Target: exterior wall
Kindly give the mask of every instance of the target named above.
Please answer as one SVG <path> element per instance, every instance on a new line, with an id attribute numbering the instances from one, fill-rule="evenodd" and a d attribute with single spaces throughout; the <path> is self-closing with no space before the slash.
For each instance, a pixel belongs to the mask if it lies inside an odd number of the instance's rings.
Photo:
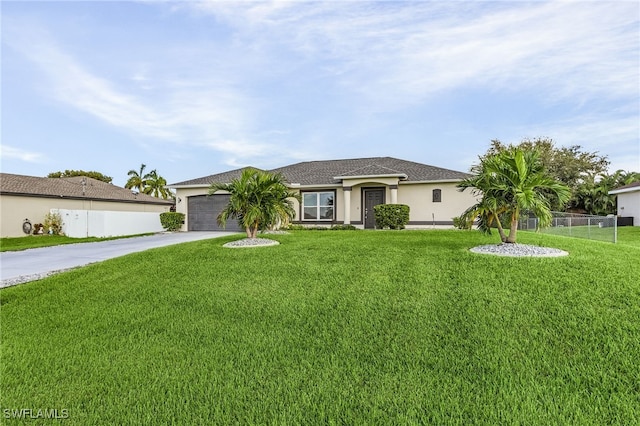
<path id="1" fill-rule="evenodd" d="M 621 193 L 617 194 L 618 216 L 627 217 L 634 217 L 633 222 L 634 226 L 640 226 L 640 191 L 631 192 Z"/>
<path id="2" fill-rule="evenodd" d="M 459 216 L 469 207 L 476 203 L 476 198 L 469 191 L 459 192 L 456 187 L 457 183 L 400 184 L 398 190 L 398 204 L 406 204 L 410 206 L 410 225 L 422 226 L 425 225 L 444 225 L 452 224 L 453 217 Z M 435 189 L 441 189 L 441 202 L 432 202 L 432 191 Z"/>
<path id="3" fill-rule="evenodd" d="M 159 213 L 169 211 L 170 206 L 148 204 L 100 201 L 37 197 L 6 195 L 1 195 L 0 200 L 0 237 L 20 237 L 25 235 L 22 231 L 22 225 L 25 219 L 29 219 L 32 224 L 44 222 L 44 217 L 52 209 L 85 210 L 92 210 L 148 212 Z"/>
<path id="4" fill-rule="evenodd" d="M 462 214 L 467 208 L 476 203 L 476 199 L 469 191 L 459 192 L 455 182 L 448 183 L 399 184 L 397 192 L 397 203 L 410 206 L 410 227 L 420 227 L 433 226 L 435 220 L 435 225 L 452 225 L 452 218 Z M 363 225 L 363 199 L 362 190 L 368 188 L 385 188 L 385 203 L 391 203 L 391 190 L 389 186 L 377 181 L 367 180 L 358 180 L 357 185 L 351 186 L 350 207 L 350 223 L 356 226 Z M 334 208 L 336 213 L 336 223 L 344 223 L 344 188 L 337 188 Z M 441 202 L 432 202 L 432 189 L 441 189 Z M 312 191 L 335 190 L 326 188 L 303 188 L 302 191 Z M 301 224 L 318 225 L 322 222 L 309 222 L 301 221 Z M 295 201 L 296 212 L 300 212 L 299 202 Z"/>

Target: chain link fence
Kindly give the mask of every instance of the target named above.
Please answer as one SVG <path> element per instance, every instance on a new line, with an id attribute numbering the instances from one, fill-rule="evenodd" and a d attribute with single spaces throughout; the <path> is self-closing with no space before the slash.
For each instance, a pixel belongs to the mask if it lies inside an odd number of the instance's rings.
<path id="1" fill-rule="evenodd" d="M 540 232 L 549 234 L 588 239 L 609 242 L 617 243 L 617 219 L 615 215 L 604 216 L 600 216 L 560 212 L 552 212 L 553 218 L 549 227 L 541 228 Z M 519 222 L 519 229 L 532 231 L 537 229 L 538 221 L 536 217 L 523 218 Z"/>

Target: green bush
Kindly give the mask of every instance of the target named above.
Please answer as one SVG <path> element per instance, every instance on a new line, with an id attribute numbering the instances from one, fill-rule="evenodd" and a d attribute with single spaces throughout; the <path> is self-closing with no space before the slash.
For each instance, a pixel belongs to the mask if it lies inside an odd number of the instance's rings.
<path id="1" fill-rule="evenodd" d="M 284 228 L 283 229 L 295 231 L 307 231 L 311 230 L 315 231 L 319 230 L 323 231 L 329 229 L 329 227 L 323 226 L 310 226 L 299 224 L 291 224 Z"/>
<path id="2" fill-rule="evenodd" d="M 457 217 L 453 217 L 453 224 L 455 228 L 463 230 L 468 230 L 472 229 L 473 223 L 473 221 L 468 220 L 461 216 Z"/>
<path id="3" fill-rule="evenodd" d="M 374 205 L 374 210 L 376 227 L 380 229 L 404 229 L 409 220 L 409 214 L 410 210 L 408 205 L 400 204 L 380 204 L 375 206 Z"/>
<path id="4" fill-rule="evenodd" d="M 160 214 L 160 218 L 161 224 L 166 231 L 175 231 L 179 230 L 184 222 L 185 216 L 183 213 L 175 212 L 165 212 Z"/>
<path id="5" fill-rule="evenodd" d="M 354 225 L 348 224 L 341 224 L 337 225 L 333 225 L 330 229 L 331 230 L 357 230 L 357 229 Z"/>

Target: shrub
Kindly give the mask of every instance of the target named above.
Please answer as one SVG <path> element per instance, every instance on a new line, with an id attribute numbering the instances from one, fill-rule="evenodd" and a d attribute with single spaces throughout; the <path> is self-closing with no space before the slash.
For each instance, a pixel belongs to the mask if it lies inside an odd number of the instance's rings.
<path id="1" fill-rule="evenodd" d="M 472 220 L 468 220 L 461 216 L 457 217 L 453 217 L 453 224 L 455 228 L 463 230 L 469 230 L 472 228 L 473 222 Z"/>
<path id="2" fill-rule="evenodd" d="M 62 229 L 62 218 L 60 214 L 56 212 L 54 213 L 50 212 L 45 215 L 44 228 L 44 233 L 56 235 L 60 234 Z"/>
<path id="3" fill-rule="evenodd" d="M 174 212 L 165 212 L 160 214 L 160 218 L 161 224 L 166 231 L 175 231 L 179 230 L 184 222 L 185 217 L 184 213 Z"/>
<path id="4" fill-rule="evenodd" d="M 404 229 L 409 220 L 409 214 L 410 210 L 408 205 L 400 204 L 380 204 L 375 206 L 374 205 L 374 210 L 376 227 L 380 229 L 390 228 L 391 229 Z"/>
<path id="5" fill-rule="evenodd" d="M 357 229 L 354 225 L 348 224 L 343 224 L 339 225 L 334 225 L 329 229 L 332 230 L 357 230 Z"/>
<path id="6" fill-rule="evenodd" d="M 33 225 L 33 234 L 36 235 L 40 234 L 43 232 L 44 226 L 42 223 L 37 223 Z"/>

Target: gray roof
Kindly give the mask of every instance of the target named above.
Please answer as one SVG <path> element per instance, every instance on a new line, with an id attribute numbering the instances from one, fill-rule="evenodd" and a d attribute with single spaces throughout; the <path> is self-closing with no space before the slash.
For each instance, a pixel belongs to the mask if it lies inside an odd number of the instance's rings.
<path id="1" fill-rule="evenodd" d="M 466 178 L 470 174 L 390 157 L 365 158 L 316 161 L 302 162 L 274 169 L 269 171 L 282 173 L 288 183 L 297 183 L 305 186 L 339 184 L 341 180 L 335 177 L 360 176 L 373 176 L 388 175 L 401 177 L 403 181 L 408 182 L 451 180 L 460 180 Z M 184 186 L 210 184 L 214 182 L 227 183 L 240 175 L 243 169 L 238 169 L 230 171 L 177 183 L 169 186 Z"/>
<path id="2" fill-rule="evenodd" d="M 239 178 L 241 175 L 243 170 L 248 169 L 258 169 L 254 167 L 245 167 L 242 168 L 220 173 L 198 178 L 185 181 L 169 185 L 170 186 L 182 186 L 209 185 L 213 183 L 230 183 L 234 179 Z"/>
<path id="3" fill-rule="evenodd" d="M 148 204 L 172 205 L 174 201 L 164 200 L 144 194 L 137 194 L 128 189 L 123 188 L 88 177 L 48 178 L 20 175 L 5 173 L 0 173 L 0 194 L 13 195 L 81 199 L 126 202 Z"/>
<path id="4" fill-rule="evenodd" d="M 639 191 L 640 189 L 640 181 L 637 181 L 614 189 L 610 191 L 609 190 L 609 194 L 616 194 L 619 192 L 632 192 L 636 190 L 636 187 Z"/>

